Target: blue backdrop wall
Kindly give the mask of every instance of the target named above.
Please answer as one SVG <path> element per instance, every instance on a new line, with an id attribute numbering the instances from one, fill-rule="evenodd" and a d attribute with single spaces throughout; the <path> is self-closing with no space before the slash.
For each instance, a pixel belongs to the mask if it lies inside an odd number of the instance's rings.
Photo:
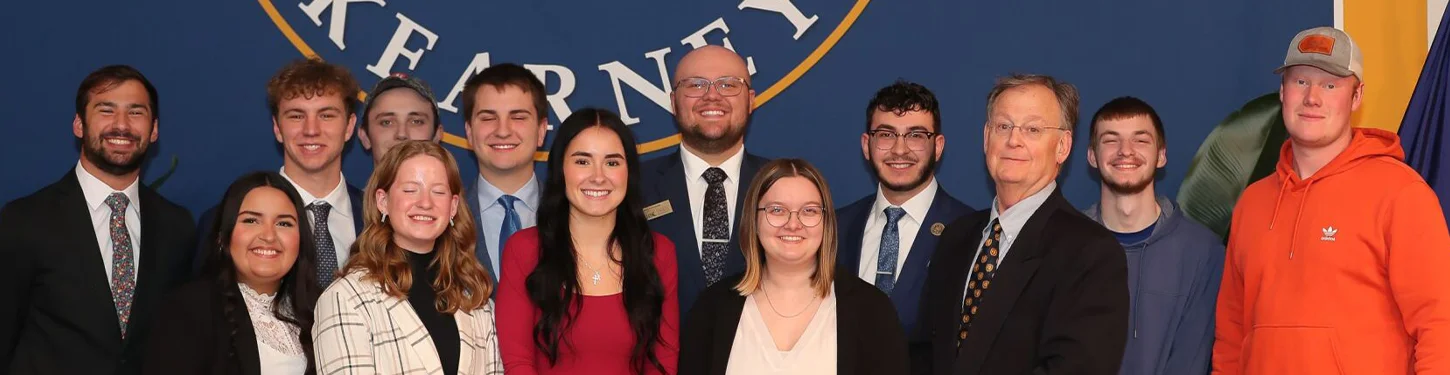
<path id="1" fill-rule="evenodd" d="M 558 124 L 560 112 L 591 106 L 627 112 L 640 139 L 667 146 L 674 130 L 661 78 L 695 42 L 726 43 L 752 60 L 757 95 L 772 94 L 755 112 L 746 148 L 768 157 L 804 157 L 823 168 L 840 203 L 874 192 L 874 183 L 858 149 L 865 105 L 875 90 L 901 77 L 927 85 L 942 99 L 947 148 L 937 176 L 954 196 L 976 207 L 985 207 L 993 197 L 981 150 L 986 93 L 996 77 L 1013 72 L 1047 73 L 1079 86 L 1083 118 L 1112 97 L 1133 94 L 1156 106 L 1167 126 L 1169 162 L 1158 185 L 1161 193 L 1174 196 L 1195 150 L 1216 123 L 1249 99 L 1278 88 L 1272 71 L 1282 60 L 1285 47 L 1297 30 L 1332 23 L 1332 2 L 1325 0 L 866 1 L 836 0 L 627 1 L 311 0 L 84 2 L 34 1 L 11 3 L 0 17 L 5 85 L 0 92 L 5 183 L 0 184 L 0 202 L 9 202 L 56 180 L 77 163 L 77 143 L 70 130 L 76 86 L 88 72 L 106 64 L 129 63 L 148 75 L 161 92 L 160 142 L 153 147 L 142 181 L 153 181 L 178 159 L 174 176 L 160 188 L 164 195 L 196 212 L 214 204 L 231 179 L 249 170 L 275 170 L 282 164 L 265 105 L 264 83 L 277 68 L 307 50 L 348 67 L 365 88 L 389 71 L 410 73 L 429 81 L 446 109 L 460 105 L 451 93 L 471 69 L 503 62 L 522 63 L 544 74 L 554 102 L 551 124 Z M 1097 182 L 1085 163 L 1085 135 L 1080 132 L 1061 184 L 1069 200 L 1083 208 L 1097 199 Z M 344 157 L 344 171 L 350 183 L 363 186 L 373 163 L 354 139 Z M 466 149 L 452 146 L 466 177 L 476 174 L 473 156 Z M 449 134 L 464 134 L 457 110 L 442 115 Z"/>

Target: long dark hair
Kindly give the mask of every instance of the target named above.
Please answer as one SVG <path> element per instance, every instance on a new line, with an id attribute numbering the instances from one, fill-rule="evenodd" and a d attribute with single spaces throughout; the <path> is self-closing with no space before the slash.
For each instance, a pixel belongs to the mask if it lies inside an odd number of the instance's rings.
<path id="1" fill-rule="evenodd" d="M 560 344 L 569 345 L 564 336 L 582 306 L 574 246 L 569 224 L 571 205 L 567 198 L 563 171 L 567 145 L 585 129 L 599 127 L 613 131 L 623 144 L 628 172 L 627 190 L 620 206 L 616 210 L 615 226 L 610 239 L 622 249 L 619 256 L 622 272 L 623 302 L 635 338 L 630 361 L 635 373 L 643 373 L 648 365 L 664 373 L 663 365 L 651 349 L 659 340 L 664 292 L 658 271 L 653 263 L 656 247 L 643 210 L 640 164 L 633 134 L 617 115 L 606 110 L 588 108 L 575 112 L 562 123 L 551 146 L 548 163 L 548 175 L 543 188 L 537 222 L 540 250 L 538 264 L 524 281 L 530 299 L 541 311 L 540 323 L 534 327 L 534 341 L 537 348 L 545 353 L 552 366 L 557 362 Z M 615 259 L 611 245 L 609 259 Z"/>
<path id="2" fill-rule="evenodd" d="M 269 187 L 278 189 L 285 193 L 291 201 L 298 216 L 299 246 L 297 258 L 292 267 L 282 279 L 276 295 L 272 302 L 274 316 L 279 320 L 299 327 L 299 339 L 308 363 L 306 374 L 315 374 L 311 329 L 314 319 L 313 314 L 316 303 L 321 293 L 316 270 L 316 252 L 314 243 L 310 235 L 311 229 L 301 197 L 283 177 L 274 172 L 255 172 L 240 177 L 230 185 L 223 198 L 219 215 L 207 238 L 214 239 L 214 252 L 210 254 L 202 275 L 212 277 L 223 296 L 223 309 L 231 328 L 230 335 L 235 336 L 241 324 L 250 323 L 233 321 L 234 312 L 239 308 L 245 309 L 245 303 L 240 295 L 234 262 L 230 255 L 230 241 L 242 203 L 247 195 L 256 188 Z M 284 312 L 287 305 L 291 307 L 290 316 Z"/>

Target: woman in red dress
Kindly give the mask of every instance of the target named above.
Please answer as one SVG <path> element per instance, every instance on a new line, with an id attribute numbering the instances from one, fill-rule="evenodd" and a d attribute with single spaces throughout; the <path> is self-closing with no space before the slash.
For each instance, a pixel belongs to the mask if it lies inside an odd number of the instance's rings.
<path id="1" fill-rule="evenodd" d="M 617 115 L 604 110 L 586 109 L 574 113 L 562 123 L 551 148 L 536 227 L 520 231 L 508 239 L 503 252 L 497 304 L 498 331 L 505 371 L 510 375 L 561 374 L 676 374 L 678 352 L 679 310 L 676 291 L 677 273 L 673 243 L 648 228 L 643 206 L 638 157 L 632 133 Z"/>

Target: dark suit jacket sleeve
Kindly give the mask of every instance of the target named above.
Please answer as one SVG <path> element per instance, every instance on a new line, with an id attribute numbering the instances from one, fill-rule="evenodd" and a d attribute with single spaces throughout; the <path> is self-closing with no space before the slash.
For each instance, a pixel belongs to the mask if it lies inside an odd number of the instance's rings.
<path id="1" fill-rule="evenodd" d="M 880 293 L 863 298 L 866 305 L 853 307 L 868 310 L 864 316 L 868 317 L 863 337 L 861 357 L 857 360 L 861 365 L 858 374 L 906 374 L 910 366 L 905 332 L 899 321 L 895 307 L 885 295 Z M 862 285 L 870 285 L 862 282 Z"/>
<path id="2" fill-rule="evenodd" d="M 212 232 L 218 213 L 219 205 L 202 212 L 196 225 L 196 247 L 192 252 L 189 272 L 191 276 L 199 276 L 208 259 L 212 249 L 217 249 L 216 241 L 212 236 Z"/>
<path id="3" fill-rule="evenodd" d="M 1129 309 L 1126 258 L 1120 245 L 1111 236 L 1098 236 L 1087 240 L 1086 245 L 1076 249 L 1062 249 L 1073 252 L 1075 256 L 1056 287 L 1050 310 L 1043 326 L 1042 341 L 1039 347 L 1038 367 L 1033 370 L 1034 374 L 1118 374 L 1126 341 Z"/>
<path id="4" fill-rule="evenodd" d="M 211 354 L 215 351 L 216 340 L 210 335 L 214 333 L 211 308 L 216 301 L 205 294 L 213 290 L 205 285 L 193 283 L 170 295 L 158 311 L 157 319 L 147 340 L 142 361 L 142 374 L 168 375 L 173 374 L 205 374 L 213 367 Z"/>
<path id="5" fill-rule="evenodd" d="M 40 249 L 23 249 L 28 245 L 24 242 L 23 234 L 29 231 L 23 214 L 12 204 L 0 209 L 0 260 L 0 289 L 0 372 L 8 371 L 25 317 L 25 309 L 30 306 L 31 262 L 27 254 Z"/>
<path id="6" fill-rule="evenodd" d="M 681 335 L 681 349 L 679 357 L 678 375 L 701 375 L 710 373 L 710 357 L 714 349 L 712 345 L 715 334 L 717 304 L 715 302 L 719 299 L 707 293 L 702 295 L 689 312 L 687 320 L 694 323 L 685 327 Z"/>

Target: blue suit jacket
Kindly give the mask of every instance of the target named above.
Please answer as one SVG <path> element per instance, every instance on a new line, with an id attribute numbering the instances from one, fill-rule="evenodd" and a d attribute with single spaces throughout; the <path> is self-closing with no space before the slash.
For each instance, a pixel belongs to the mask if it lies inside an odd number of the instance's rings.
<path id="1" fill-rule="evenodd" d="M 941 232 L 932 230 L 932 226 L 949 224 L 959 217 L 976 211 L 949 195 L 944 189 L 938 186 L 931 205 L 913 244 L 892 292 L 889 296 L 898 313 L 898 317 L 908 336 L 918 332 L 916 320 L 929 262 L 935 252 Z M 838 210 L 838 221 L 840 226 L 838 244 L 838 272 L 858 275 L 865 226 L 877 196 L 872 194 Z"/>
<path id="2" fill-rule="evenodd" d="M 641 175 L 644 183 L 644 204 L 648 207 L 668 200 L 673 211 L 649 221 L 650 229 L 668 237 L 675 245 L 678 270 L 678 294 L 681 317 L 689 316 L 688 312 L 702 291 L 707 287 L 703 272 L 700 250 L 697 241 L 682 159 L 678 150 L 667 155 L 643 162 Z M 734 219 L 731 223 L 731 239 L 726 259 L 726 267 L 723 274 L 727 276 L 744 271 L 744 259 L 740 250 L 738 236 L 739 221 L 742 217 L 741 207 L 750 184 L 757 171 L 769 160 L 761 157 L 746 153 L 742 162 Z"/>
<path id="3" fill-rule="evenodd" d="M 199 217 L 197 232 L 198 243 L 192 266 L 192 272 L 193 276 L 199 276 L 216 246 L 215 228 L 220 201 L 217 206 L 213 206 L 202 213 Z M 352 208 L 355 234 L 360 235 L 364 228 L 363 223 L 363 195 L 361 190 L 349 184 L 346 188 Z M 351 249 L 336 249 L 340 251 L 351 251 Z M 344 266 L 339 263 L 339 267 Z M 326 288 L 326 284 L 321 287 Z"/>

